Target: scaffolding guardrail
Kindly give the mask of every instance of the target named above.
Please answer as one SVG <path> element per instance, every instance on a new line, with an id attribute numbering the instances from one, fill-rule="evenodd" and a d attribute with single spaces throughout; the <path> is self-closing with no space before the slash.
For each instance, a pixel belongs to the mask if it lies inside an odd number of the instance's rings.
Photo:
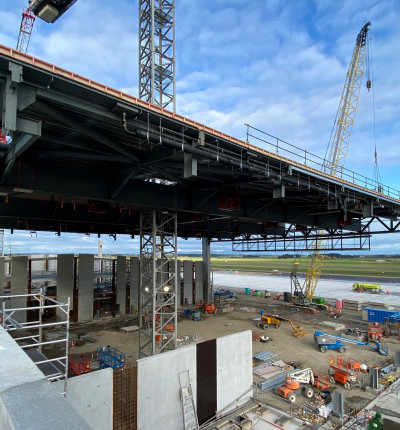
<path id="1" fill-rule="evenodd" d="M 69 321 L 70 301 L 69 297 L 67 303 L 63 303 L 48 297 L 43 294 L 43 288 L 42 291 L 37 293 L 0 296 L 1 309 L 0 318 L 0 322 L 4 329 L 9 332 L 24 331 L 23 335 L 18 338 L 15 334 L 13 338 L 51 382 L 59 380 L 64 380 L 64 390 L 63 395 L 66 396 L 67 388 L 68 366 L 69 334 Z M 65 334 L 61 339 L 57 339 L 44 341 L 43 330 L 44 329 L 54 327 L 65 328 Z M 48 323 L 43 323 L 42 316 L 47 309 L 55 309 L 59 309 L 61 316 L 65 315 L 65 319 L 63 318 L 59 321 Z M 42 351 L 42 346 L 57 345 L 61 345 L 62 350 L 61 355 L 50 359 L 45 356 Z M 19 312 L 26 312 L 26 316 L 28 311 L 38 311 L 35 321 L 27 321 L 25 316 L 21 317 Z M 24 306 L 12 307 L 12 303 L 16 301 L 21 302 L 31 303 L 38 302 L 38 306 Z"/>

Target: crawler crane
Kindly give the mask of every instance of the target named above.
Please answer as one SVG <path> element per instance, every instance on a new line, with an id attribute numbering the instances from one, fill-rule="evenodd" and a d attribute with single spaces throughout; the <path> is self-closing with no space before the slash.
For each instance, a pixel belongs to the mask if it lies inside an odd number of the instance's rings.
<path id="1" fill-rule="evenodd" d="M 366 60 L 368 63 L 367 33 L 371 24 L 368 21 L 362 28 L 357 36 L 356 42 L 350 64 L 347 72 L 346 79 L 339 105 L 334 134 L 328 145 L 327 154 L 323 167 L 324 171 L 333 176 L 341 176 L 342 174 L 346 158 L 359 97 L 364 71 L 364 67 Z M 298 258 L 295 261 L 291 275 L 292 293 L 294 288 L 293 301 L 298 305 L 309 305 L 312 301 L 317 284 L 322 271 L 323 262 L 325 257 L 324 251 L 327 245 L 327 241 L 323 237 L 323 231 L 318 231 L 316 236 L 322 236 L 313 243 L 313 252 L 310 258 L 307 269 L 306 278 L 302 288 L 297 278 L 297 269 L 299 262 Z M 338 220 L 339 227 L 349 222 L 346 211 Z M 368 76 L 366 84 L 367 88 L 370 89 L 371 83 Z"/>

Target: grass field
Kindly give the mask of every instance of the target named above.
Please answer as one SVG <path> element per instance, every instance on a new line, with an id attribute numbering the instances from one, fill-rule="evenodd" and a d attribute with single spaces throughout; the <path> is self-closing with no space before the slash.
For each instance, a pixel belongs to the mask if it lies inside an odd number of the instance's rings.
<path id="1" fill-rule="evenodd" d="M 329 274 L 392 277 L 400 277 L 400 258 L 374 259 L 376 258 L 357 258 L 329 259 L 325 258 L 323 265 L 322 274 Z M 259 258 L 231 258 L 226 256 L 224 257 L 211 257 L 211 263 L 214 270 L 229 270 L 243 272 L 269 272 L 273 271 L 286 272 L 291 272 L 292 270 L 294 259 L 285 259 L 273 257 Z M 308 257 L 303 257 L 297 270 L 298 273 L 305 273 L 307 269 Z M 201 257 L 185 257 L 182 259 L 189 259 L 195 261 L 201 260 Z"/>

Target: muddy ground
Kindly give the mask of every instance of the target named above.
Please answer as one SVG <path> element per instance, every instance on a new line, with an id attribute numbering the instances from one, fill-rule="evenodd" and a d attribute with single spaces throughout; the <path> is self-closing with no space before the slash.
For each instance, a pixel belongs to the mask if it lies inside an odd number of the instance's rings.
<path id="1" fill-rule="evenodd" d="M 315 315 L 306 314 L 289 309 L 282 300 L 239 294 L 235 310 L 231 312 L 203 315 L 202 321 L 194 321 L 178 317 L 178 338 L 196 335 L 202 340 L 207 340 L 246 330 L 251 330 L 255 333 L 271 337 L 268 343 L 252 342 L 253 355 L 262 351 L 266 351 L 277 354 L 276 358 L 288 362 L 294 362 L 299 368 L 306 368 L 310 367 L 326 374 L 328 370 L 330 353 L 323 354 L 318 349 L 313 339 L 314 330 L 334 333 L 334 330 L 324 327 L 320 322 L 327 321 L 342 323 L 346 326 L 366 330 L 368 324 L 361 320 L 361 312 L 350 311 L 343 309 L 341 319 L 331 319 L 326 311 L 320 311 Z M 110 345 L 126 353 L 127 363 L 134 363 L 138 356 L 138 332 L 132 332 L 127 335 L 122 332 L 120 328 L 139 324 L 136 316 L 122 317 L 117 317 L 89 323 L 70 324 L 70 336 L 75 339 L 78 335 L 87 334 L 96 339 L 96 343 L 87 342 L 70 350 L 70 354 L 86 354 L 95 358 L 97 346 Z M 396 349 L 400 349 L 400 339 L 396 335 L 384 340 L 389 348 L 389 356 L 384 357 L 366 346 L 347 344 L 346 356 L 356 359 L 369 366 L 383 367 L 392 362 Z M 271 314 L 275 313 L 281 316 L 292 320 L 295 326 L 302 326 L 308 334 L 301 338 L 294 337 L 293 332 L 289 324 L 284 322 L 279 329 L 271 328 L 265 331 L 259 328 L 253 318 L 259 317 L 261 308 Z M 356 388 L 350 391 L 346 390 L 341 385 L 337 385 L 330 390 L 337 389 L 345 394 L 345 406 L 348 411 L 352 408 L 360 408 L 369 402 L 374 397 L 373 393 Z M 273 393 L 259 393 L 261 399 L 274 406 L 290 412 L 291 406 Z M 238 309 L 244 307 L 253 308 L 251 312 Z M 304 403 L 306 399 L 300 396 L 299 403 Z M 48 355 L 52 355 L 52 351 L 48 351 Z M 365 375 L 365 381 L 370 379 Z M 255 377 L 255 383 L 260 380 Z M 331 354 L 338 354 L 335 350 Z"/>

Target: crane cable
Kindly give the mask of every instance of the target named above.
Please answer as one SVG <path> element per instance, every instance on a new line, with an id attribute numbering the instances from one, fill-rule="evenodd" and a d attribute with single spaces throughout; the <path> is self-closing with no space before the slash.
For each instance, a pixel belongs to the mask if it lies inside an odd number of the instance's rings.
<path id="1" fill-rule="evenodd" d="M 381 192 L 382 190 L 382 181 L 378 165 L 377 143 L 376 136 L 376 126 L 375 103 L 374 88 L 371 84 L 371 80 L 374 81 L 373 73 L 372 60 L 372 55 L 371 30 L 368 36 L 369 38 L 369 51 L 368 53 L 369 57 L 367 63 L 367 84 L 368 92 L 371 87 L 372 89 L 372 100 L 373 122 L 374 148 L 374 160 L 373 183 L 376 191 Z"/>

